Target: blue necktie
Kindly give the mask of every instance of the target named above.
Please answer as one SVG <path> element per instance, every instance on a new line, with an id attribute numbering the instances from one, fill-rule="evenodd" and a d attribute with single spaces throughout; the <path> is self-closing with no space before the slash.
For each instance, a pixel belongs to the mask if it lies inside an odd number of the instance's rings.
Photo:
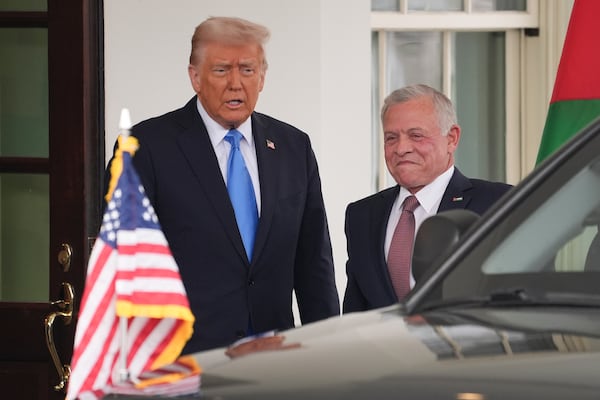
<path id="1" fill-rule="evenodd" d="M 255 195 L 251 179 L 239 147 L 242 135 L 239 131 L 232 129 L 226 134 L 225 138 L 231 145 L 231 149 L 228 161 L 227 183 L 227 187 L 243 243 L 249 260 L 251 261 L 258 218 L 258 213 Z"/>

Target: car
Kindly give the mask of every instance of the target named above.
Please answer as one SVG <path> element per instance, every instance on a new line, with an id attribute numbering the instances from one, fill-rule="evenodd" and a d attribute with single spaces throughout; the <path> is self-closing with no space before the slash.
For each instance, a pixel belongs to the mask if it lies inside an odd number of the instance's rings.
<path id="1" fill-rule="evenodd" d="M 445 399 L 452 400 L 537 399 L 600 399 L 600 241 L 598 231 L 600 220 L 600 122 L 598 118 L 537 167 L 481 217 L 462 210 L 440 213 L 426 220 L 418 231 L 413 259 L 417 284 L 404 302 L 385 308 L 342 315 L 274 334 L 283 340 L 277 350 L 260 350 L 261 338 L 237 346 L 206 351 L 193 355 L 202 368 L 200 392 L 188 397 L 216 400 L 261 399 Z M 247 346 L 248 354 L 236 354 L 233 350 Z"/>

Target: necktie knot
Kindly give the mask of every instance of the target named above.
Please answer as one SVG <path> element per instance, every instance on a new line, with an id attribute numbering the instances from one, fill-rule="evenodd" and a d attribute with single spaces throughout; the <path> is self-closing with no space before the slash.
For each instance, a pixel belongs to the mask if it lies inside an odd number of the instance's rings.
<path id="1" fill-rule="evenodd" d="M 412 213 L 419 205 L 418 199 L 413 195 L 406 197 L 403 203 L 403 211 L 407 211 Z"/>
<path id="2" fill-rule="evenodd" d="M 232 130 L 229 130 L 225 137 L 225 140 L 230 143 L 233 148 L 239 149 L 239 145 L 242 137 L 242 135 L 239 131 L 235 129 L 230 129 Z"/>

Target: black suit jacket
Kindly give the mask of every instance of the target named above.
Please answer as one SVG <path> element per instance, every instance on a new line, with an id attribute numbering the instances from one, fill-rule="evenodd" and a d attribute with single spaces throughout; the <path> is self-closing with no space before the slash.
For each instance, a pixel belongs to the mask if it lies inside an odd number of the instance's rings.
<path id="1" fill-rule="evenodd" d="M 331 245 L 317 164 L 308 136 L 294 127 L 263 114 L 253 113 L 251 118 L 257 156 L 262 204 L 252 261 L 248 260 L 237 226 L 231 202 L 206 128 L 197 110 L 196 96 L 182 108 L 133 126 L 131 134 L 139 139 L 139 147 L 133 159 L 134 164 L 157 215 L 180 271 L 196 321 L 193 336 L 184 349 L 183 354 L 230 344 L 245 335 L 251 319 L 254 332 L 288 329 L 294 326 L 291 291 L 295 290 L 302 324 L 340 314 L 340 304 L 335 284 Z"/>
<path id="2" fill-rule="evenodd" d="M 348 205 L 346 210 L 345 231 L 347 242 L 348 259 L 346 269 L 348 280 L 343 303 L 343 313 L 367 310 L 391 305 L 398 301 L 390 279 L 385 258 L 384 245 L 388 219 L 394 202 L 401 188 L 397 185 Z M 482 214 L 500 197 L 513 186 L 507 184 L 467 178 L 456 168 L 442 199 L 437 212 L 459 208 L 466 209 Z"/>

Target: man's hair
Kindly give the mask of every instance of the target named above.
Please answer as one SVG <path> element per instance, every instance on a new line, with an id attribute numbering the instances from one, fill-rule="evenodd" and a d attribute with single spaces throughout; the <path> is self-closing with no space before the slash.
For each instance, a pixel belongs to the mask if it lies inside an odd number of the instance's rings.
<path id="1" fill-rule="evenodd" d="M 457 124 L 457 119 L 455 110 L 451 101 L 447 96 L 435 89 L 424 84 L 411 85 L 395 90 L 385 98 L 384 103 L 382 107 L 380 116 L 382 121 L 386 113 L 390 107 L 396 104 L 403 103 L 424 96 L 430 97 L 433 103 L 435 111 L 438 117 L 438 124 L 442 135 L 446 136 L 451 127 Z"/>
<path id="2" fill-rule="evenodd" d="M 264 26 L 244 19 L 232 17 L 210 17 L 197 26 L 192 37 L 191 42 L 190 64 L 194 65 L 200 62 L 202 57 L 202 51 L 205 45 L 209 43 L 219 43 L 227 45 L 236 45 L 257 44 L 261 51 L 263 68 L 266 70 L 267 66 L 266 55 L 264 46 L 270 37 L 269 29 Z"/>

